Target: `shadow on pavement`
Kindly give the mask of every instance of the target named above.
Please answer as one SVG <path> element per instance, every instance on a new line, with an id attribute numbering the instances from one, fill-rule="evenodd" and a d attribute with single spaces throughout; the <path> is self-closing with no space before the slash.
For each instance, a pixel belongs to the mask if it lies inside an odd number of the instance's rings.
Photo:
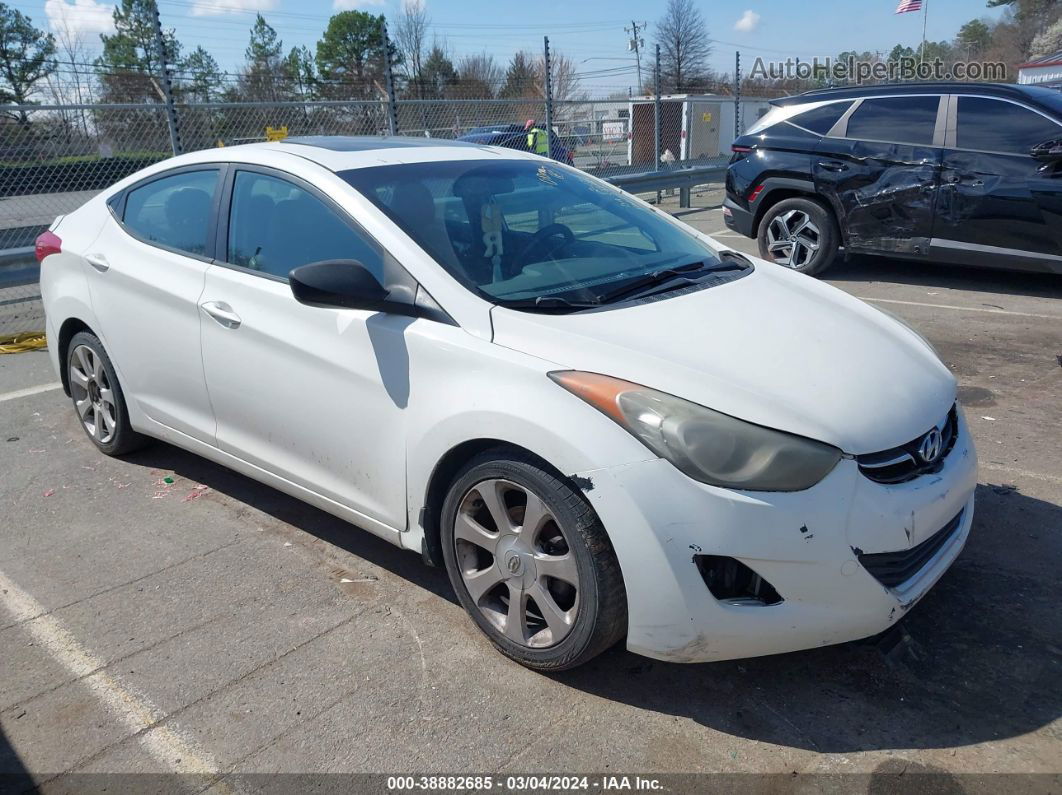
<path id="1" fill-rule="evenodd" d="M 0 792 L 21 792 L 32 788 L 32 780 L 29 772 L 24 766 L 16 751 L 11 744 L 1 726 L 0 728 Z"/>
<path id="2" fill-rule="evenodd" d="M 419 555 L 403 550 L 380 538 L 326 512 L 210 461 L 160 441 L 156 441 L 144 449 L 124 458 L 127 462 L 145 467 L 167 469 L 198 483 L 204 484 L 236 501 L 253 507 L 277 519 L 391 572 L 438 596 L 458 604 L 444 570 L 425 565 Z"/>
<path id="3" fill-rule="evenodd" d="M 842 753 L 880 749 L 953 747 L 1017 736 L 1040 729 L 1062 715 L 1062 695 L 1057 686 L 1062 616 L 1057 607 L 1057 562 L 1062 551 L 1062 508 L 1000 487 L 979 486 L 977 513 L 968 545 L 952 569 L 904 620 L 912 643 L 886 657 L 873 640 L 791 654 L 701 665 L 679 665 L 647 660 L 617 648 L 584 667 L 556 677 L 571 687 L 648 710 L 689 718 L 710 728 L 744 738 L 815 751 Z"/>
<path id="4" fill-rule="evenodd" d="M 557 683 L 637 708 L 686 717 L 712 729 L 763 742 L 823 752 L 960 746 L 1030 733 L 1062 716 L 1062 693 L 1057 686 L 1062 616 L 1057 607 L 1057 562 L 1062 554 L 1062 507 L 1025 496 L 1009 487 L 980 485 L 973 529 L 968 545 L 954 566 L 903 622 L 912 640 L 886 656 L 876 639 L 791 654 L 701 665 L 667 664 L 631 654 L 619 646 L 581 668 L 552 677 Z M 425 566 L 418 557 L 291 497 L 167 444 L 157 443 L 126 459 L 145 467 L 168 468 L 379 566 L 439 597 L 456 602 L 444 571 Z"/>
<path id="5" fill-rule="evenodd" d="M 959 289 L 967 291 L 1054 298 L 1062 298 L 1062 275 L 955 266 L 860 255 L 855 255 L 848 261 L 839 261 L 822 276 L 833 283 L 885 282 Z"/>

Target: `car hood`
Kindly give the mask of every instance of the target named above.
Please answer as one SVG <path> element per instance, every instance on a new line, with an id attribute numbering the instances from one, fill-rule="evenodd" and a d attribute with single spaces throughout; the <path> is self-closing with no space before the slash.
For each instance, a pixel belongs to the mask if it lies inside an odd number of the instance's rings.
<path id="1" fill-rule="evenodd" d="M 849 454 L 877 452 L 911 441 L 944 419 L 956 396 L 956 380 L 928 345 L 915 332 L 869 305 L 817 280 L 759 260 L 755 271 L 742 279 L 690 293 L 618 308 L 563 315 L 537 314 L 496 307 L 492 311 L 494 343 L 556 363 L 557 367 L 610 375 L 664 391 L 744 420 L 833 444 Z"/>

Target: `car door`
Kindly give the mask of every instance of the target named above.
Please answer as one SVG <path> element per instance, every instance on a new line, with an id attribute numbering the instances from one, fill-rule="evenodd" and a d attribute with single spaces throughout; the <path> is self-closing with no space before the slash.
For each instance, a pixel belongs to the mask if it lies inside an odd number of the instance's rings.
<path id="1" fill-rule="evenodd" d="M 385 268 L 396 267 L 383 250 L 339 208 L 308 184 L 285 173 L 255 167 L 232 166 L 219 233 L 217 262 L 208 271 L 200 305 L 203 321 L 202 347 L 206 380 L 217 423 L 217 445 L 222 450 L 395 529 L 405 528 L 404 410 L 408 396 L 408 362 L 403 335 L 412 319 L 362 310 L 309 307 L 295 301 L 286 276 L 297 265 L 332 259 L 355 259 L 369 268 L 383 283 Z"/>
<path id="2" fill-rule="evenodd" d="M 1057 269 L 1062 269 L 1062 173 L 1057 164 L 1045 164 L 1030 155 L 1031 148 L 1048 140 L 1062 138 L 1062 125 L 1041 112 L 1012 101 L 982 96 L 958 95 L 951 97 L 943 164 L 943 176 L 933 235 L 933 254 L 944 260 L 962 263 Z"/>
<path id="3" fill-rule="evenodd" d="M 942 98 L 938 95 L 864 97 L 850 108 L 819 143 L 812 158 L 812 170 L 816 192 L 827 198 L 835 211 L 847 250 L 924 256 L 928 251 L 932 228 L 933 201 L 939 181 L 944 112 Z"/>
<path id="4" fill-rule="evenodd" d="M 204 381 L 200 345 L 200 314 L 197 306 L 213 251 L 221 167 L 215 164 L 166 171 L 133 185 L 110 200 L 113 217 L 87 252 L 91 300 L 105 343 L 118 370 L 125 393 L 150 419 L 202 441 L 214 444 L 214 420 Z"/>

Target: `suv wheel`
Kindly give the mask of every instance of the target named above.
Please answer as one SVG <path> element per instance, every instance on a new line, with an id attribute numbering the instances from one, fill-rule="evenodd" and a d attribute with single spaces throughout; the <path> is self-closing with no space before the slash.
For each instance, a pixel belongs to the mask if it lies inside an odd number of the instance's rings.
<path id="1" fill-rule="evenodd" d="M 80 332 L 71 339 L 67 349 L 67 368 L 71 398 L 80 423 L 90 439 L 101 452 L 113 456 L 122 455 L 143 446 L 149 440 L 132 429 L 125 400 L 111 361 L 99 339 L 89 332 Z"/>
<path id="2" fill-rule="evenodd" d="M 839 245 L 839 234 L 832 213 L 817 201 L 805 198 L 789 198 L 781 201 L 769 208 L 761 220 L 758 231 L 758 242 L 760 253 L 763 258 L 796 271 L 811 275 L 823 272 L 831 265 L 836 257 Z"/>
<path id="3" fill-rule="evenodd" d="M 462 606 L 499 651 L 524 666 L 541 671 L 560 671 L 578 666 L 614 645 L 627 630 L 626 593 L 616 556 L 602 524 L 583 496 L 529 455 L 514 450 L 496 449 L 477 456 L 456 476 L 442 508 L 442 547 L 448 575 Z"/>

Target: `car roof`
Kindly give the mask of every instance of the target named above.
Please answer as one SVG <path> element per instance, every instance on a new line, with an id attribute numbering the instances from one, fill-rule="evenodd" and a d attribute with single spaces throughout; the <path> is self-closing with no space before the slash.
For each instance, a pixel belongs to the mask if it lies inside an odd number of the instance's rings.
<path id="1" fill-rule="evenodd" d="M 281 143 L 320 148 L 338 152 L 348 152 L 417 147 L 459 146 L 468 146 L 464 142 L 447 139 L 439 139 L 405 136 L 318 136 L 297 136 L 284 139 Z"/>
<path id="2" fill-rule="evenodd" d="M 851 86 L 818 89 L 802 93 L 798 95 L 771 100 L 772 105 L 780 106 L 835 99 L 853 99 L 880 96 L 934 93 L 951 94 L 971 94 L 1023 100 L 1058 111 L 1058 93 L 1038 86 L 998 83 L 958 82 L 909 82 L 875 85 Z"/>
<path id="3" fill-rule="evenodd" d="M 272 153 L 281 153 L 315 163 L 331 171 L 336 172 L 371 166 L 418 163 L 452 160 L 465 160 L 518 159 L 537 156 L 515 150 L 466 141 L 446 139 L 392 136 L 299 136 L 272 142 L 258 142 L 202 151 L 181 157 L 191 162 L 218 162 L 268 159 Z"/>

